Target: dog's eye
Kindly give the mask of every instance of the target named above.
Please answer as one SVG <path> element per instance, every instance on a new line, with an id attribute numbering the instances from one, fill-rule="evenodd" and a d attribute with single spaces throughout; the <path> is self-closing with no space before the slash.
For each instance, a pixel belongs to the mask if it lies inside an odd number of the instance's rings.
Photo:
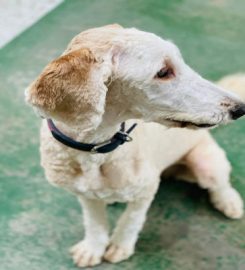
<path id="1" fill-rule="evenodd" d="M 155 77 L 158 78 L 162 79 L 166 79 L 171 78 L 174 74 L 173 75 L 173 71 L 172 69 L 168 67 L 166 67 L 162 68 L 159 72 L 158 71 Z"/>

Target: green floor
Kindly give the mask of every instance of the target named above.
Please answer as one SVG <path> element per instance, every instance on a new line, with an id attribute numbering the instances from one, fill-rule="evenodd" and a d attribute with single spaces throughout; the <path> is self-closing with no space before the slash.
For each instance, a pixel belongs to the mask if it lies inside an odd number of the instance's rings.
<path id="1" fill-rule="evenodd" d="M 38 151 L 39 139 L 38 132 L 40 121 L 24 103 L 24 89 L 49 61 L 60 54 L 72 37 L 79 32 L 90 27 L 116 22 L 126 26 L 135 26 L 158 34 L 173 40 L 180 48 L 187 62 L 205 77 L 214 80 L 224 75 L 239 71 L 245 71 L 245 0 L 239 0 L 114 0 L 68 0 L 0 51 L 0 174 L 0 270 L 71 270 L 76 269 L 67 251 L 70 246 L 82 238 L 83 233 L 81 212 L 76 198 L 61 190 L 51 187 L 46 181 L 39 165 L 39 155 Z M 195 186 L 181 182 L 163 182 L 149 213 L 148 218 L 138 243 L 135 256 L 125 262 L 115 265 L 103 263 L 97 270 L 137 269 L 154 270 L 162 269 L 171 270 L 245 270 L 245 219 L 238 221 L 229 221 L 211 207 L 206 193 Z M 245 130 L 244 118 L 226 127 L 222 127 L 214 131 L 214 135 L 226 150 L 233 165 L 232 181 L 245 200 L 244 164 L 245 156 L 245 140 L 243 134 Z M 110 207 L 110 218 L 113 223 L 124 207 L 118 204 Z"/>

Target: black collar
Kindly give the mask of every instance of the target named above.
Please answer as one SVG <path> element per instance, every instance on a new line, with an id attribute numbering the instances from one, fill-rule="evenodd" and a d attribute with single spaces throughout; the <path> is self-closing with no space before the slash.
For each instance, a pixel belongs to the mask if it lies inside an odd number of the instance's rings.
<path id="1" fill-rule="evenodd" d="M 78 142 L 67 136 L 60 131 L 55 125 L 51 119 L 47 119 L 48 126 L 54 138 L 63 144 L 69 147 L 77 150 L 84 151 L 92 153 L 106 153 L 110 152 L 114 150 L 120 145 L 125 144 L 123 143 L 132 141 L 132 139 L 129 135 L 130 132 L 135 128 L 137 124 L 136 123 L 131 126 L 126 132 L 125 129 L 125 123 L 124 121 L 121 125 L 120 131 L 119 131 L 112 136 L 111 139 L 105 141 L 100 143 L 94 144 L 90 144 Z"/>

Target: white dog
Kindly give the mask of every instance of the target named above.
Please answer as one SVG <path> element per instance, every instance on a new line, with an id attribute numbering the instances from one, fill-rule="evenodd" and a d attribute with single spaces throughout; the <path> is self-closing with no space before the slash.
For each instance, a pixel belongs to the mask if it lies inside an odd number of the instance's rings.
<path id="1" fill-rule="evenodd" d="M 229 177 L 231 168 L 224 152 L 216 143 L 204 128 L 213 127 L 245 115 L 245 106 L 239 98 L 207 81 L 194 72 L 184 61 L 178 49 L 174 44 L 155 35 L 134 29 L 125 29 L 118 25 L 110 25 L 105 27 L 91 29 L 81 33 L 74 38 L 62 56 L 50 63 L 26 91 L 26 99 L 42 117 L 54 120 L 43 120 L 41 132 L 41 162 L 48 180 L 55 185 L 63 187 L 77 196 L 83 208 L 85 239 L 72 248 L 74 262 L 80 267 L 92 266 L 98 264 L 104 259 L 111 262 L 118 262 L 126 259 L 134 253 L 135 244 L 146 217 L 146 212 L 150 206 L 159 185 L 161 173 L 174 164 L 184 164 L 188 170 L 184 172 L 184 177 L 189 181 L 194 181 L 203 188 L 208 189 L 213 206 L 231 218 L 240 218 L 243 213 L 243 205 L 240 195 L 230 184 Z M 113 202 L 127 202 L 128 206 L 119 221 L 110 238 L 106 215 L 106 204 Z M 125 131 L 133 125 L 136 121 L 139 125 L 129 134 Z M 126 121 L 126 129 L 120 124 Z"/>

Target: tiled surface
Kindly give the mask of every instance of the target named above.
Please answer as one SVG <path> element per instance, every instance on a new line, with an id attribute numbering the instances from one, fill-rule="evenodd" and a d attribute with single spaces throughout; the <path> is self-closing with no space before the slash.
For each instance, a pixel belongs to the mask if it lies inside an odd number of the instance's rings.
<path id="1" fill-rule="evenodd" d="M 61 53 L 70 39 L 77 33 L 89 27 L 115 22 L 128 26 L 134 26 L 151 31 L 175 41 L 182 51 L 187 62 L 208 79 L 216 79 L 236 71 L 245 71 L 244 29 L 245 21 L 244 12 L 245 4 L 244 0 L 209 0 L 205 1 L 185 0 L 162 1 L 158 0 L 100 0 L 71 0 L 65 2 L 46 17 L 0 51 L 0 177 L 0 269 L 7 270 L 75 270 L 68 253 L 68 248 L 82 238 L 83 233 L 81 212 L 75 197 L 61 190 L 53 188 L 45 181 L 43 173 L 39 165 L 38 142 L 39 120 L 25 104 L 23 94 L 25 87 L 41 70 L 46 63 Z M 245 270 L 245 220 L 233 221 L 228 220 L 211 207 L 206 193 L 195 186 L 180 182 L 164 182 L 161 186 L 156 198 L 149 212 L 147 221 L 138 243 L 135 256 L 129 260 L 117 265 L 103 264 L 95 269 L 102 270 L 136 269 L 193 270 Z M 245 200 L 244 166 L 245 154 L 245 122 L 242 118 L 234 124 L 214 130 L 215 137 L 226 150 L 233 165 L 232 181 Z M 118 204 L 109 207 L 111 223 L 114 223 L 124 207 Z"/>
<path id="2" fill-rule="evenodd" d="M 0 47 L 2 47 L 19 34 L 24 30 L 29 27 L 39 19 L 63 1 L 61 0 L 40 0 L 42 1 L 34 0 L 0 0 Z"/>

